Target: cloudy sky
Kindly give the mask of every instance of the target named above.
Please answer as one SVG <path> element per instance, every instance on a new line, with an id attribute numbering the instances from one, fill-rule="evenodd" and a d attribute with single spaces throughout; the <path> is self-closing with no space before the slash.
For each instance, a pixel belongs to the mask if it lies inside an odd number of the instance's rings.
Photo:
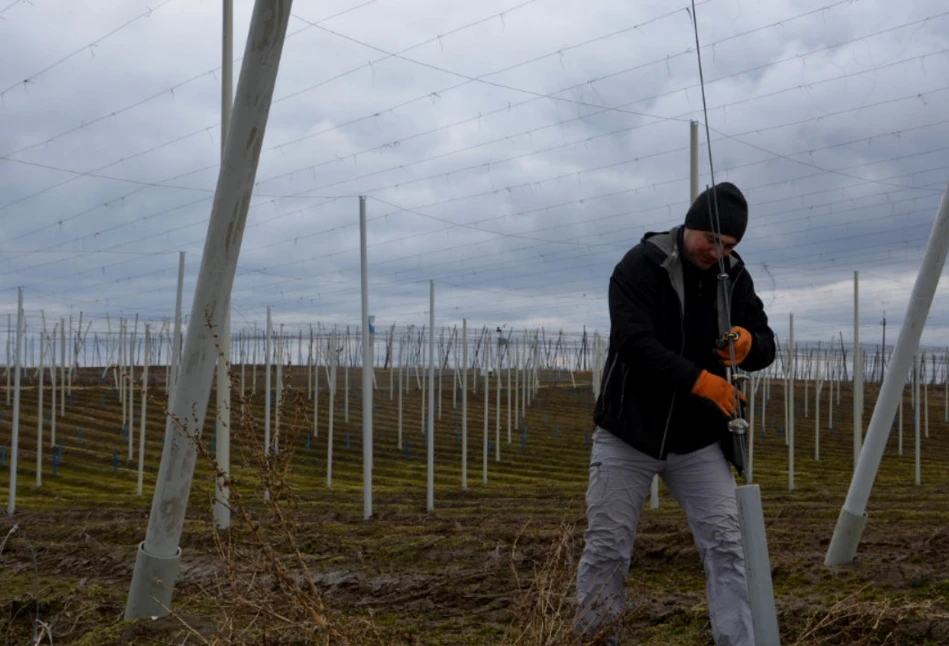
<path id="1" fill-rule="evenodd" d="M 296 0 L 290 24 L 233 292 L 233 327 L 261 326 L 271 305 L 275 320 L 294 328 L 311 323 L 357 325 L 360 317 L 358 195 L 368 196 L 371 309 L 380 326 L 428 323 L 429 279 L 435 279 L 438 323 L 579 330 L 608 330 L 606 291 L 612 267 L 643 234 L 681 223 L 689 202 L 689 121 L 701 123 L 701 187 L 711 179 L 689 2 L 604 0 L 427 0 Z M 853 339 L 853 272 L 859 270 L 863 342 L 878 344 L 884 312 L 894 341 L 949 172 L 949 7 L 935 0 L 786 0 L 705 0 L 697 3 L 715 179 L 738 183 L 752 206 L 749 230 L 740 247 L 779 335 L 785 337 L 792 312 L 797 340 Z M 179 251 L 186 253 L 185 312 L 189 311 L 217 177 L 220 148 L 221 0 L 100 0 L 79 4 L 65 0 L 2 0 L 0 18 L 0 313 L 15 312 L 16 287 L 24 286 L 29 325 L 79 312 L 103 331 L 107 314 L 160 322 L 173 318 Z M 942 280 L 922 342 L 949 345 L 949 287 Z M 253 4 L 234 0 L 235 86 Z"/>

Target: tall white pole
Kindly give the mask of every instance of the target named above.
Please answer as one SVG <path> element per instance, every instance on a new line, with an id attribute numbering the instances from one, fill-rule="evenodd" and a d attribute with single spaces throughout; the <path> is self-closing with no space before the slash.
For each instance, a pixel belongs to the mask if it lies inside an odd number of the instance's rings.
<path id="1" fill-rule="evenodd" d="M 231 400 L 229 367 L 231 362 L 231 334 L 230 291 L 225 295 L 224 320 L 220 330 L 220 349 L 217 360 L 216 387 L 216 460 L 218 472 L 215 476 L 216 495 L 214 509 L 214 518 L 219 529 L 227 529 L 230 525 L 229 489 L 225 483 L 230 471 L 230 408 Z M 232 76 L 233 60 L 233 13 L 232 0 L 222 0 L 222 71 L 221 94 L 221 160 L 223 164 L 226 143 L 231 121 L 233 98 Z"/>
<path id="2" fill-rule="evenodd" d="M 264 406 L 265 412 L 265 418 L 264 453 L 265 457 L 270 455 L 271 441 L 271 419 L 272 415 L 271 408 L 271 344 L 272 332 L 271 309 L 268 305 L 266 316 L 266 327 L 264 344 L 265 364 L 265 402 Z M 267 499 L 266 491 L 265 493 L 265 499 Z"/>
<path id="3" fill-rule="evenodd" d="M 434 510 L 434 446 L 435 442 L 434 431 L 434 417 L 435 413 L 434 398 L 434 378 L 435 362 L 434 341 L 435 317 L 435 282 L 430 280 L 430 313 L 429 336 L 429 365 L 428 398 L 427 447 L 427 510 L 430 512 Z"/>
<path id="4" fill-rule="evenodd" d="M 467 373 L 468 355 L 467 332 L 467 319 L 464 317 L 462 332 L 462 491 L 468 491 L 467 478 L 467 460 L 468 438 L 467 415 Z"/>
<path id="5" fill-rule="evenodd" d="M 179 261 L 177 287 L 175 311 L 174 334 L 172 349 L 171 371 L 172 379 L 171 383 L 166 384 L 166 389 L 170 395 L 175 389 L 174 387 L 177 383 L 180 370 L 180 364 L 182 344 L 182 307 L 185 261 L 185 251 L 179 252 Z M 169 408 L 171 403 L 169 399 Z"/>
<path id="6" fill-rule="evenodd" d="M 10 360 L 11 356 L 13 333 L 11 318 L 11 316 L 8 312 L 8 331 L 6 347 L 6 354 L 5 358 L 6 366 L 6 405 L 8 408 L 11 404 L 11 382 L 12 366 Z"/>
<path id="7" fill-rule="evenodd" d="M 489 423 L 489 394 L 490 394 L 488 381 L 489 369 L 489 360 L 490 352 L 486 351 L 482 368 L 484 376 L 484 416 L 483 439 L 483 462 L 482 466 L 483 474 L 483 483 L 487 485 L 488 479 L 488 467 L 489 445 L 488 427 Z"/>
<path id="8" fill-rule="evenodd" d="M 145 439 L 147 410 L 149 357 L 151 340 L 150 331 L 150 325 L 145 323 L 145 341 L 144 364 L 142 378 L 142 383 L 139 438 L 138 467 L 137 495 L 143 495 L 144 461 Z"/>
<path id="9" fill-rule="evenodd" d="M 370 341 L 369 318 L 367 242 L 366 207 L 366 196 L 359 196 L 359 214 L 361 265 L 361 306 L 362 318 L 361 322 L 362 338 L 362 422 L 363 444 L 363 485 L 364 519 L 369 519 L 372 515 L 372 474 L 373 440 L 372 408 L 373 404 L 372 357 L 372 349 Z"/>
<path id="10" fill-rule="evenodd" d="M 125 613 L 126 620 L 147 616 L 168 615 L 181 552 L 179 545 L 196 461 L 195 439 L 200 436 L 206 414 L 217 354 L 212 335 L 224 323 L 226 296 L 231 290 L 269 113 L 292 4 L 292 0 L 257 0 L 254 7 L 238 87 L 229 139 L 240 144 L 226 147 L 225 158 L 218 180 L 181 363 L 183 369 L 175 386 L 155 492 L 145 539 L 139 546 Z"/>
<path id="11" fill-rule="evenodd" d="M 56 363 L 55 359 L 56 355 L 55 350 L 57 323 L 54 327 L 50 341 L 49 352 L 50 358 L 51 403 L 50 410 L 51 425 L 50 432 L 50 448 L 55 447 L 56 439 L 56 396 L 57 392 L 56 383 Z M 123 396 L 124 403 L 124 387 L 120 387 L 120 392 Z M 123 424 L 124 420 L 125 409 L 123 403 Z"/>
<path id="12" fill-rule="evenodd" d="M 7 511 L 11 515 L 15 513 L 16 507 L 16 496 L 18 449 L 20 408 L 21 378 L 21 363 L 24 323 L 23 300 L 23 288 L 19 286 L 18 291 L 17 320 L 16 329 L 14 367 L 14 387 L 11 435 L 11 456 L 9 468 L 9 499 Z M 51 413 L 51 417 L 55 417 L 55 408 Z"/>
<path id="13" fill-rule="evenodd" d="M 854 469 L 856 470 L 862 446 L 863 379 L 862 363 L 863 359 L 860 347 L 859 334 L 859 272 L 854 271 L 854 338 L 853 361 L 853 437 Z"/>
<path id="14" fill-rule="evenodd" d="M 500 461 L 501 427 L 501 375 L 502 371 L 501 366 L 501 345 L 499 336 L 496 351 L 495 367 L 496 391 L 496 399 L 495 397 L 496 409 L 495 416 L 496 422 L 495 429 L 496 433 L 495 436 L 497 447 L 497 460 Z M 507 442 L 511 443 L 511 438 L 509 434 Z"/>
<path id="15" fill-rule="evenodd" d="M 46 344 L 45 337 L 46 334 L 45 329 L 40 331 L 40 343 L 38 381 L 38 404 L 37 427 L 36 462 L 36 487 L 42 487 L 43 445 L 44 385 L 44 377 L 43 372 L 45 348 Z"/>
<path id="16" fill-rule="evenodd" d="M 866 506 L 885 449 L 889 431 L 914 354 L 918 347 L 949 248 L 949 189 L 941 201 L 907 307 L 906 313 L 891 360 L 890 368 L 886 373 L 870 422 L 865 443 L 825 559 L 825 564 L 834 565 L 852 562 L 866 522 Z"/>
<path id="17" fill-rule="evenodd" d="M 921 371 L 921 352 L 917 351 L 915 358 L 913 371 L 914 377 L 914 405 L 913 409 L 914 413 L 915 463 L 915 474 L 914 481 L 916 485 L 921 485 L 921 435 L 920 431 L 921 423 L 921 406 L 920 393 Z"/>
<path id="18" fill-rule="evenodd" d="M 334 424 L 334 413 L 335 399 L 337 387 L 337 369 L 339 360 L 338 343 L 338 335 L 334 327 L 332 338 L 332 346 L 331 357 L 328 357 L 328 365 L 331 360 L 333 364 L 329 368 L 329 382 L 328 386 L 329 394 L 328 423 L 327 446 L 327 488 L 332 487 Z"/>
<path id="19" fill-rule="evenodd" d="M 796 358 L 794 339 L 794 323 L 793 314 L 789 314 L 789 367 L 788 390 L 788 423 L 787 434 L 789 450 L 788 457 L 788 484 L 789 490 L 794 490 L 794 471 L 795 429 L 794 390 L 795 380 Z"/>

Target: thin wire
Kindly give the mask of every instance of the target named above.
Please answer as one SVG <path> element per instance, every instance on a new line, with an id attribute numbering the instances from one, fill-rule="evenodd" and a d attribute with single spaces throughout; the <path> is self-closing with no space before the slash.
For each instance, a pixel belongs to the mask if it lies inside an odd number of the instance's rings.
<path id="1" fill-rule="evenodd" d="M 70 53 L 37 72 L 11 85 L 0 92 L 0 99 L 14 88 L 34 82 L 36 78 L 60 65 L 71 58 L 88 49 L 91 49 L 100 43 L 121 30 L 142 18 L 146 17 L 150 17 L 153 12 L 160 9 L 174 0 L 165 0 L 154 7 L 147 7 L 145 11 L 122 24 L 102 36 Z"/>
<path id="2" fill-rule="evenodd" d="M 721 236 L 720 216 L 717 197 L 712 150 L 701 56 L 695 1 L 691 0 L 692 8 L 691 15 L 694 29 L 704 121 L 705 125 L 711 182 L 709 208 L 715 233 L 714 238 L 719 267 L 719 291 L 722 297 L 721 301 L 724 311 L 717 314 L 726 320 L 726 330 L 718 331 L 726 335 L 730 359 L 729 366 L 726 370 L 726 377 L 731 385 L 731 372 L 738 369 L 731 323 L 731 307 L 729 293 L 727 286 L 728 276 L 725 266 L 724 246 Z M 733 391 L 733 418 L 729 425 L 729 430 L 738 441 L 742 457 L 742 470 L 748 483 L 747 451 L 745 444 L 745 437 L 740 426 L 733 432 L 732 424 L 741 422 L 743 418 L 739 388 L 735 387 Z"/>

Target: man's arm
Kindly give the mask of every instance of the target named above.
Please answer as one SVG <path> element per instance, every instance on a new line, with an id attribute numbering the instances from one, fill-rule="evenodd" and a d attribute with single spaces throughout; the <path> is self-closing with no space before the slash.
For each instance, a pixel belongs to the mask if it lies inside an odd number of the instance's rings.
<path id="1" fill-rule="evenodd" d="M 732 322 L 745 328 L 751 333 L 753 340 L 749 354 L 739 365 L 744 370 L 751 372 L 761 370 L 771 365 L 776 355 L 776 348 L 773 331 L 769 325 L 768 318 L 761 300 L 755 292 L 753 281 L 750 275 L 746 269 L 739 280 L 742 297 L 739 320 Z"/>
<path id="2" fill-rule="evenodd" d="M 663 345 L 656 336 L 654 321 L 659 302 L 658 295 L 661 288 L 658 282 L 655 268 L 650 266 L 640 257 L 628 255 L 615 269 L 610 281 L 609 298 L 612 340 L 622 360 L 648 378 L 679 388 L 692 389 L 702 371 L 691 361 Z M 669 321 L 669 325 L 682 325 L 679 320 Z"/>

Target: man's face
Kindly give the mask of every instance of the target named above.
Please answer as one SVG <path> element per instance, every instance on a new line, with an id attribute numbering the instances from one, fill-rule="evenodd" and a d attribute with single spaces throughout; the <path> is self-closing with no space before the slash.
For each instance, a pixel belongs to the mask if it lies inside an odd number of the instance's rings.
<path id="1" fill-rule="evenodd" d="M 684 256 L 700 269 L 705 270 L 718 263 L 720 250 L 723 258 L 727 258 L 738 243 L 737 239 L 732 236 L 726 235 L 717 236 L 714 232 L 694 230 L 686 228 L 683 235 Z"/>

